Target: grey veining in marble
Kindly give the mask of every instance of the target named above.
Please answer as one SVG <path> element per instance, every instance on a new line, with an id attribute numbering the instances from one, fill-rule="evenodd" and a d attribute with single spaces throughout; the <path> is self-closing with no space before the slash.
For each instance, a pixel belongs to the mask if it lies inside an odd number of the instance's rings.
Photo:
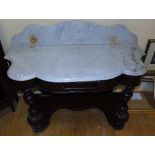
<path id="1" fill-rule="evenodd" d="M 16 35 L 12 38 L 12 44 L 6 55 L 6 59 L 10 60 L 12 64 L 8 71 L 8 76 L 14 80 L 23 81 L 32 79 L 36 77 L 43 80 L 51 82 L 67 82 L 86 81 L 105 80 L 113 78 L 118 76 L 124 73 L 125 74 L 134 76 L 141 75 L 145 73 L 145 67 L 141 60 L 143 53 L 137 44 L 137 37 L 133 34 L 129 32 L 125 26 L 121 25 L 116 25 L 109 27 L 105 27 L 98 24 L 84 21 L 67 21 L 51 26 L 46 26 L 30 25 L 25 28 L 22 32 Z"/>

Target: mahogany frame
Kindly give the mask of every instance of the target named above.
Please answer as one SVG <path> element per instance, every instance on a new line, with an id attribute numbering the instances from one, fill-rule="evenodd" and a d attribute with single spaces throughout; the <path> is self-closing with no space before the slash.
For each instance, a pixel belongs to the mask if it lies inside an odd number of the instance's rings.
<path id="1" fill-rule="evenodd" d="M 61 83 L 57 83 L 47 82 L 36 78 L 31 80 L 25 81 L 13 81 L 17 88 L 23 92 L 23 97 L 25 101 L 29 106 L 28 113 L 28 119 L 27 117 L 28 122 L 31 126 L 34 132 L 40 132 L 44 130 L 49 124 L 50 117 L 56 110 L 64 108 L 74 110 L 82 110 L 90 108 L 97 108 L 103 111 L 105 114 L 109 123 L 113 128 L 118 129 L 122 129 L 127 121 L 129 117 L 128 108 L 128 102 L 132 96 L 132 89 L 140 83 L 141 76 L 128 76 L 123 74 L 115 78 L 108 80 L 97 81 L 91 82 L 81 82 Z M 113 92 L 114 87 L 121 84 L 125 86 L 124 90 L 121 92 Z M 32 89 L 38 90 L 42 93 L 39 94 L 35 94 Z"/>

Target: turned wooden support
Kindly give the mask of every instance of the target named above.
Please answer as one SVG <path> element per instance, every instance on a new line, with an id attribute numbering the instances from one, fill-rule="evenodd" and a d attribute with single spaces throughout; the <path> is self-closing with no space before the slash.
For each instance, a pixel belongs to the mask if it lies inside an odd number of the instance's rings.
<path id="1" fill-rule="evenodd" d="M 29 124 L 31 125 L 34 132 L 38 132 L 42 131 L 44 127 L 43 127 L 44 125 L 43 116 L 41 112 L 38 107 L 37 103 L 35 101 L 36 96 L 35 95 L 32 91 L 31 89 L 26 89 L 28 90 L 23 90 L 24 95 L 23 96 L 23 97 L 25 101 L 29 106 L 28 113 L 28 117 L 27 119 Z"/>
<path id="2" fill-rule="evenodd" d="M 33 105 L 34 99 L 34 94 L 31 89 L 27 89 L 22 91 L 23 92 L 23 96 L 24 100 L 29 106 Z"/>
<path id="3" fill-rule="evenodd" d="M 122 95 L 121 100 L 117 107 L 116 111 L 112 115 L 110 119 L 110 124 L 116 129 L 122 129 L 127 121 L 128 121 L 129 117 L 128 108 L 128 102 L 132 96 L 133 95 L 132 90 L 135 87 L 128 85 L 127 85 L 123 91 L 122 90 L 121 97 Z"/>
<path id="4" fill-rule="evenodd" d="M 133 95 L 132 91 L 133 87 L 129 85 L 127 86 L 126 86 L 124 90 L 122 92 L 122 101 L 119 105 L 118 107 L 118 111 L 116 113 L 117 117 L 123 122 L 126 122 L 127 121 L 129 117 L 128 110 L 128 102 L 132 96 Z"/>
<path id="5" fill-rule="evenodd" d="M 105 114 L 109 123 L 113 128 L 118 129 L 122 129 L 127 121 L 129 117 L 128 108 L 128 102 L 132 96 L 132 90 L 138 83 L 138 79 L 131 79 L 126 77 L 122 79 L 115 79 L 108 81 L 102 81 L 98 82 L 97 88 L 93 89 L 89 87 L 91 83 L 85 83 L 84 87 L 82 83 L 62 83 L 58 84 L 50 83 L 36 79 L 28 81 L 24 83 L 17 82 L 17 84 L 23 93 L 23 97 L 25 101 L 29 106 L 28 113 L 28 122 L 31 126 L 34 132 L 40 132 L 44 130 L 49 124 L 51 115 L 57 110 L 60 109 L 83 110 L 83 109 L 96 108 L 101 109 Z M 113 88 L 115 87 L 118 82 L 123 85 L 125 85 L 125 89 L 121 92 L 113 92 Z M 36 88 L 42 92 L 41 94 L 34 94 L 31 88 Z M 63 89 L 67 87 L 72 90 Z M 120 82 L 126 80 L 126 82 Z"/>

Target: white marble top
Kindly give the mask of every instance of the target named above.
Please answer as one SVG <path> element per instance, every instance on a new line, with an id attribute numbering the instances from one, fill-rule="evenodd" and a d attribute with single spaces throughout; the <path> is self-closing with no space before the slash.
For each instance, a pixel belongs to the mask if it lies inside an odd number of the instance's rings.
<path id="1" fill-rule="evenodd" d="M 104 27 L 94 23 L 79 21 L 71 21 L 57 24 L 53 26 L 45 27 L 33 25 L 29 26 L 21 33 L 13 37 L 12 41 L 12 45 L 6 55 L 5 58 L 12 62 L 12 64 L 8 71 L 8 75 L 11 79 L 19 81 L 23 81 L 32 79 L 37 77 L 38 78 L 50 82 L 69 82 L 88 81 L 105 80 L 113 78 L 123 74 L 135 76 L 141 75 L 145 73 L 145 67 L 140 58 L 143 54 L 138 45 L 136 36 L 128 31 L 125 27 L 121 25 L 117 25 L 110 27 Z"/>

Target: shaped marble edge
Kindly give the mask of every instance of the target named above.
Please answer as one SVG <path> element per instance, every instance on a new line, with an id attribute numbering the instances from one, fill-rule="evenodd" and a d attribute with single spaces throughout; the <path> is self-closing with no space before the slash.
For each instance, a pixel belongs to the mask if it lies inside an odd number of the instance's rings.
<path id="1" fill-rule="evenodd" d="M 41 26 L 33 24 L 34 25 L 29 25 L 25 27 L 23 31 L 13 37 L 11 42 L 11 46 L 5 58 L 11 61 L 14 65 L 11 66 L 8 71 L 8 76 L 13 79 L 18 81 L 22 81 L 29 80 L 34 78 L 38 78 L 46 81 L 55 82 L 67 82 L 84 81 L 105 80 L 113 78 L 123 74 L 131 75 L 136 76 L 141 75 L 145 73 L 145 67 L 141 60 L 143 53 L 139 46 L 137 44 L 137 39 L 136 35 L 128 31 L 128 29 L 123 25 L 104 26 L 99 24 L 85 21 L 74 20 L 72 21 L 67 21 L 48 26 Z M 89 45 L 96 44 L 109 45 L 110 47 L 110 38 L 116 35 L 119 45 L 124 45 L 131 46 L 132 50 L 132 58 L 135 62 L 133 68 L 129 67 L 124 63 L 123 69 L 116 73 L 107 75 L 104 78 L 100 76 L 92 77 L 84 77 L 81 79 L 77 78 L 71 79 L 52 79 L 52 77 L 49 78 L 38 73 L 33 72 L 28 69 L 27 74 L 23 75 L 22 72 L 22 64 L 19 70 L 20 74 L 16 74 L 16 66 L 14 62 L 13 54 L 20 52 L 15 49 L 18 48 L 25 48 L 30 49 L 30 36 L 37 37 L 37 47 L 51 46 L 56 45 L 74 45 L 72 44 L 81 45 Z"/>

